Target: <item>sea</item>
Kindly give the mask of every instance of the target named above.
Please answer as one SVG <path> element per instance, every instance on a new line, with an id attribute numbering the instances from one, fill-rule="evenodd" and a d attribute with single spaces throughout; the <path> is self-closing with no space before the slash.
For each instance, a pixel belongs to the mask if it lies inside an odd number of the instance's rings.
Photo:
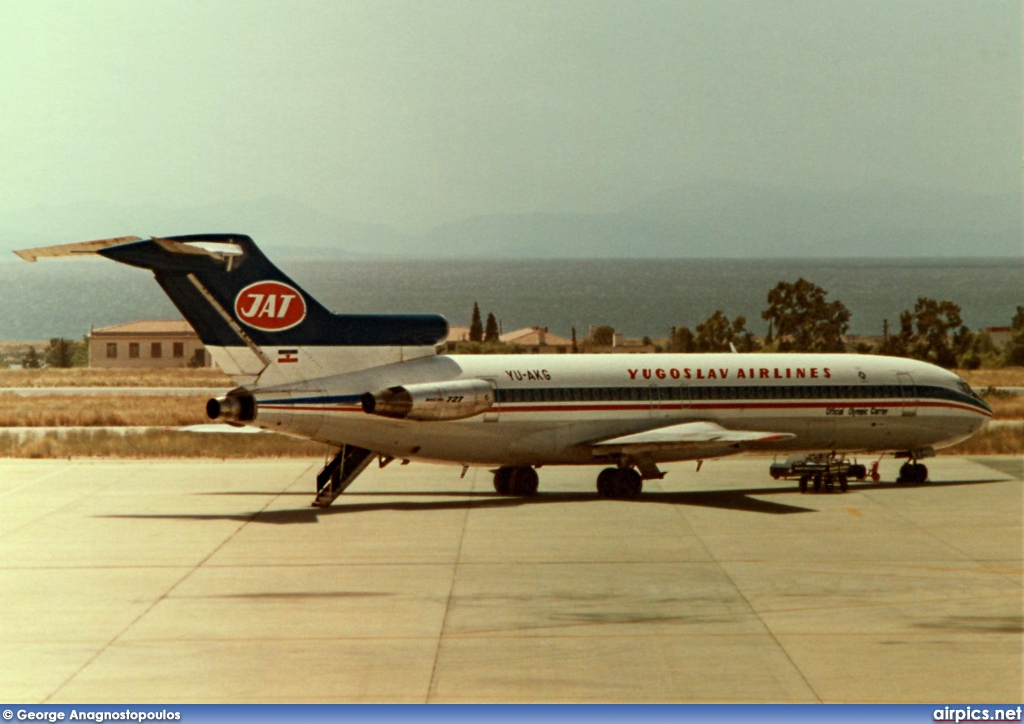
<path id="1" fill-rule="evenodd" d="M 579 260 L 405 259 L 284 259 L 275 261 L 291 278 L 335 312 L 370 313 L 426 312 L 443 314 L 452 325 L 469 325 L 474 301 L 484 316 L 493 311 L 504 332 L 527 326 L 546 326 L 554 334 L 568 337 L 574 327 L 582 340 L 591 325 L 609 325 L 629 337 L 667 337 L 674 326 L 694 326 L 719 309 L 731 318 L 745 315 L 748 329 L 760 335 L 768 329 L 760 314 L 767 306 L 767 293 L 780 281 L 794 281 L 802 277 L 827 290 L 829 300 L 840 300 L 851 310 L 850 334 L 881 335 L 885 319 L 895 328 L 901 311 L 912 309 L 918 296 L 952 301 L 961 307 L 963 320 L 972 329 L 1009 325 L 1018 305 L 1024 305 L 1024 258 L 898 259 L 607 259 Z M 81 338 L 89 329 L 140 319 L 165 319 L 181 317 L 147 272 L 96 259 L 42 261 L 31 265 L 16 259 L 0 263 L 0 340 L 41 340 L 53 337 Z"/>

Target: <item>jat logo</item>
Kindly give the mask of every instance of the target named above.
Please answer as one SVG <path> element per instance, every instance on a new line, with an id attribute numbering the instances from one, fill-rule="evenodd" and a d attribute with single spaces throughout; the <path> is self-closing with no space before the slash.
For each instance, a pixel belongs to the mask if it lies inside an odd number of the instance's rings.
<path id="1" fill-rule="evenodd" d="M 235 314 L 242 322 L 254 328 L 266 331 L 280 331 L 290 329 L 303 321 L 307 313 L 306 304 L 300 292 L 289 285 L 275 281 L 261 281 L 249 285 L 239 292 L 234 303 Z"/>

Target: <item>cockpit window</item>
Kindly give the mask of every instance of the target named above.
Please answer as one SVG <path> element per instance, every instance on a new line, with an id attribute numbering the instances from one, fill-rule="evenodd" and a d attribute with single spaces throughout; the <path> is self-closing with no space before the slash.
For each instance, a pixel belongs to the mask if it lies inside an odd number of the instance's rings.
<path id="1" fill-rule="evenodd" d="M 958 378 L 956 383 L 959 390 L 964 393 L 975 399 L 981 399 L 979 395 L 975 392 L 967 382 L 961 378 Z"/>

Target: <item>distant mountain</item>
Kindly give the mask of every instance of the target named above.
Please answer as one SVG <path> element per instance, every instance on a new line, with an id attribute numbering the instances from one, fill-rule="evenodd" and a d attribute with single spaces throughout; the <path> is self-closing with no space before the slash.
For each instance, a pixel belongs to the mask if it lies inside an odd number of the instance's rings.
<path id="1" fill-rule="evenodd" d="M 352 222 L 283 197 L 271 197 L 185 209 L 148 208 L 105 203 L 28 209 L 0 219 L 0 250 L 129 234 L 176 234 L 209 231 L 235 231 L 249 234 L 276 255 L 299 257 L 356 257 L 361 256 L 522 258 L 707 257 L 909 257 L 1021 256 L 1024 252 L 1021 199 L 1018 193 L 986 196 L 947 190 L 925 190 L 886 182 L 845 192 L 773 188 L 717 181 L 663 191 L 630 208 L 598 214 L 548 213 L 483 215 L 444 225 L 419 234 L 405 234 L 385 225 Z"/>
<path id="2" fill-rule="evenodd" d="M 213 232 L 238 232 L 250 235 L 263 245 L 284 250 L 294 256 L 385 256 L 403 253 L 404 235 L 385 226 L 346 221 L 284 197 L 267 197 L 243 202 L 226 202 L 185 209 L 121 205 L 102 202 L 63 207 L 37 207 L 6 215 L 0 222 L 0 249 L 5 251 L 23 247 L 129 235 L 147 236 Z"/>

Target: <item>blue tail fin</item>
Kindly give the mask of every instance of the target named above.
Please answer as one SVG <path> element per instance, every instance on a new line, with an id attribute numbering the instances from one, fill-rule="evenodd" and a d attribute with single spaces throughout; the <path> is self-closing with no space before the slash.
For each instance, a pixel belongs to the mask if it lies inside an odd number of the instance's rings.
<path id="1" fill-rule="evenodd" d="M 352 315 L 331 313 L 270 262 L 249 236 L 234 234 L 206 234 L 147 239 L 134 237 L 30 250 L 19 252 L 26 259 L 88 253 L 153 271 L 158 282 L 202 340 L 219 366 L 242 383 L 274 384 L 347 371 L 434 353 L 432 348 L 447 337 L 447 321 L 439 315 Z"/>

